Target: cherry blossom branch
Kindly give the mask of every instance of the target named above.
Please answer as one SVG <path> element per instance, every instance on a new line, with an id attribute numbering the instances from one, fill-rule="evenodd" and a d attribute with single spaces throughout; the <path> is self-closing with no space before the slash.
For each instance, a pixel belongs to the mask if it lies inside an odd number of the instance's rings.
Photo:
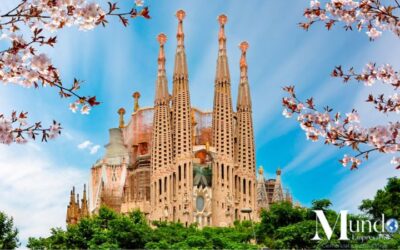
<path id="1" fill-rule="evenodd" d="M 65 27 L 76 26 L 81 30 L 90 30 L 100 25 L 104 26 L 108 25 L 108 17 L 118 17 L 124 26 L 129 25 L 129 19 L 140 17 L 149 19 L 149 9 L 143 6 L 143 0 L 135 0 L 129 11 L 120 11 L 116 3 L 108 2 L 108 8 L 104 9 L 95 2 L 89 3 L 85 0 L 65 0 L 61 1 L 45 0 L 21 0 L 17 6 L 5 13 L 0 15 L 0 40 L 4 40 L 10 43 L 9 47 L 0 52 L 0 81 L 6 84 L 15 84 L 27 87 L 51 86 L 57 89 L 61 98 L 76 98 L 70 105 L 70 109 L 75 112 L 80 108 L 81 114 L 88 114 L 92 107 L 100 104 L 94 96 L 83 96 L 77 93 L 80 88 L 82 81 L 74 79 L 71 87 L 65 87 L 59 76 L 59 72 L 46 54 L 38 52 L 39 48 L 46 46 L 53 47 L 57 41 L 57 36 L 48 36 L 45 31 L 54 32 Z M 14 136 L 9 136 L 7 140 L 0 140 L 0 143 L 15 142 L 19 138 L 24 138 L 23 134 L 33 128 L 35 132 L 40 131 L 46 134 L 49 129 L 41 129 L 40 122 L 38 126 L 24 128 L 20 127 L 16 130 L 11 130 L 9 126 L 7 131 Z M 2 116 L 3 125 L 7 123 L 6 119 Z M 49 137 L 44 136 L 44 142 Z M 27 28 L 32 33 L 26 32 Z"/>
<path id="2" fill-rule="evenodd" d="M 345 84 L 351 80 L 355 80 L 358 82 L 364 83 L 365 86 L 371 86 L 378 81 L 391 86 L 396 90 L 400 87 L 400 76 L 399 72 L 395 71 L 391 65 L 387 64 L 380 67 L 377 67 L 375 63 L 368 63 L 362 73 L 356 73 L 353 68 L 350 68 L 347 73 L 344 73 L 341 66 L 337 66 L 332 72 L 331 76 L 337 78 L 341 78 Z M 376 97 L 371 93 L 366 101 L 374 104 L 376 109 L 381 112 L 385 113 L 389 112 L 393 112 L 400 113 L 400 97 L 397 92 L 387 98 L 385 98 L 384 94 L 381 94 Z"/>
<path id="3" fill-rule="evenodd" d="M 313 97 L 303 102 L 298 99 L 296 95 L 294 86 L 289 86 L 282 89 L 290 95 L 282 99 L 282 103 L 284 108 L 283 115 L 288 118 L 296 116 L 301 128 L 306 132 L 306 138 L 312 141 L 318 141 L 321 137 L 326 144 L 332 145 L 341 148 L 347 147 L 358 153 L 354 156 L 347 156 L 346 154 L 340 162 L 346 167 L 351 162 L 351 169 L 356 169 L 361 164 L 362 158 L 367 160 L 371 152 L 388 153 L 400 153 L 400 137 L 399 133 L 400 127 L 400 122 L 393 122 L 388 124 L 366 128 L 361 127 L 359 115 L 356 110 L 343 116 L 338 112 L 333 114 L 333 109 L 326 107 L 320 112 L 314 105 Z M 400 157 L 394 157 L 392 163 L 397 164 L 397 168 L 400 169 Z"/>
<path id="4" fill-rule="evenodd" d="M 335 23 L 341 22 L 345 24 L 344 27 L 345 30 L 352 30 L 354 28 L 360 31 L 364 30 L 371 40 L 373 40 L 381 36 L 382 31 L 391 30 L 395 35 L 400 36 L 400 20 L 398 14 L 400 7 L 399 3 L 395 0 L 391 2 L 394 4 L 383 4 L 378 0 L 363 0 L 359 1 L 347 0 L 335 0 L 327 1 L 323 7 L 318 0 L 312 0 L 310 3 L 310 7 L 305 9 L 304 16 L 309 20 L 299 23 L 299 26 L 306 30 L 308 30 L 314 23 L 319 22 L 325 23 L 325 26 L 329 31 Z"/>
<path id="5" fill-rule="evenodd" d="M 4 115 L 5 114 L 0 114 L 0 143 L 5 144 L 17 143 L 22 144 L 26 143 L 28 138 L 35 140 L 39 135 L 42 142 L 47 142 L 48 139 L 52 139 L 56 137 L 61 134 L 61 125 L 54 120 L 53 123 L 49 128 L 43 128 L 40 122 L 38 122 L 32 125 L 27 125 L 27 112 L 21 112 L 18 114 L 14 110 L 8 120 Z"/>

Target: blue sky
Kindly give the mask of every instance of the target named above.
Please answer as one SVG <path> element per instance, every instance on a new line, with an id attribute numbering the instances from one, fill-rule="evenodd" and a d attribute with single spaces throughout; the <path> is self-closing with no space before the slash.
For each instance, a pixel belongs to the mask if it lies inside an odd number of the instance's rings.
<path id="1" fill-rule="evenodd" d="M 363 32 L 345 32 L 339 25 L 329 32 L 317 25 L 306 32 L 297 27 L 297 23 L 303 20 L 302 13 L 309 1 L 274 1 L 270 0 L 236 1 L 173 0 L 169 1 L 146 1 L 150 8 L 152 20 L 136 19 L 126 28 L 114 21 L 106 28 L 100 27 L 93 31 L 81 32 L 74 28 L 66 29 L 56 34 L 59 41 L 54 49 L 47 50 L 60 72 L 64 82 L 71 82 L 74 77 L 85 81 L 80 93 L 90 95 L 95 94 L 102 104 L 91 111 L 89 116 L 71 113 L 68 108 L 69 100 L 60 100 L 56 92 L 50 88 L 36 90 L 7 85 L 0 85 L 0 113 L 10 113 L 13 109 L 29 111 L 31 121 L 40 120 L 48 124 L 54 119 L 60 121 L 64 128 L 62 137 L 45 144 L 37 142 L 22 146 L 16 145 L 8 146 L 0 145 L 0 209 L 13 216 L 24 240 L 29 236 L 47 235 L 50 227 L 64 226 L 66 208 L 70 188 L 74 185 L 81 191 L 83 182 L 87 182 L 91 165 L 102 156 L 104 148 L 94 154 L 77 146 L 88 139 L 95 145 L 106 145 L 108 138 L 108 129 L 118 125 L 117 109 L 123 107 L 130 112 L 133 106 L 132 93 L 139 90 L 142 95 L 140 102 L 141 106 L 151 106 L 153 102 L 157 63 L 158 44 L 155 37 L 162 31 L 169 37 L 166 45 L 167 69 L 171 89 L 171 80 L 176 42 L 175 38 L 177 23 L 174 13 L 179 9 L 184 9 L 187 14 L 184 24 L 186 50 L 188 62 L 192 105 L 207 110 L 212 109 L 214 79 L 218 45 L 218 25 L 216 17 L 223 12 L 229 17 L 226 28 L 228 53 L 232 83 L 232 93 L 235 107 L 239 77 L 239 43 L 246 39 L 250 45 L 248 52 L 249 76 L 253 102 L 257 165 L 263 165 L 268 179 L 274 177 L 276 168 L 282 167 L 284 186 L 290 189 L 295 199 L 308 206 L 313 199 L 328 198 L 332 200 L 336 209 L 351 209 L 354 213 L 361 200 L 372 196 L 376 189 L 383 186 L 387 177 L 400 175 L 389 163 L 391 156 L 374 156 L 356 172 L 342 167 L 338 161 L 346 151 L 307 141 L 296 120 L 285 119 L 282 115 L 281 99 L 284 95 L 282 86 L 295 84 L 300 97 L 315 96 L 318 105 L 330 105 L 343 112 L 349 112 L 354 107 L 360 111 L 363 125 L 371 125 L 398 117 L 389 117 L 372 112 L 373 108 L 363 102 L 368 94 L 375 90 L 387 92 L 382 86 L 368 88 L 355 84 L 344 86 L 340 81 L 330 78 L 330 72 L 336 65 L 351 66 L 361 69 L 367 62 L 388 63 L 400 69 L 400 44 L 398 38 L 388 33 L 375 42 L 370 42 Z M 12 0 L 0 7 L 0 12 L 12 7 Z"/>

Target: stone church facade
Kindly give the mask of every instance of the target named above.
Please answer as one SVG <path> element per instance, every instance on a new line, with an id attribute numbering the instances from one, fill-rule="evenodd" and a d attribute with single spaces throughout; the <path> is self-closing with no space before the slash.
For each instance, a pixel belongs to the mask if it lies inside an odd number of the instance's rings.
<path id="1" fill-rule="evenodd" d="M 184 41 L 183 21 L 186 13 L 180 9 L 176 14 L 178 21 L 176 54 L 174 60 L 174 69 L 172 75 L 172 94 L 168 88 L 168 79 L 165 66 L 166 60 L 164 47 L 168 37 L 162 33 L 157 38 L 159 44 L 158 71 L 155 80 L 154 107 L 139 107 L 140 93 L 133 93 L 134 105 L 128 123 L 124 122 L 125 109 L 117 110 L 120 117 L 119 127 L 109 130 L 110 138 L 104 157 L 92 166 L 89 187 L 89 209 L 94 214 L 103 204 L 122 214 L 139 208 L 152 221 L 157 220 L 178 221 L 186 225 L 197 222 L 199 226 L 230 226 L 236 220 L 250 219 L 257 220 L 260 208 L 267 208 L 272 199 L 268 195 L 268 181 L 256 178 L 255 148 L 250 89 L 247 71 L 248 67 L 246 56 L 248 43 L 243 41 L 240 45 L 241 58 L 238 64 L 240 72 L 236 110 L 233 109 L 231 92 L 232 84 L 226 46 L 227 38 L 224 29 L 228 19 L 224 14 L 218 17 L 219 27 L 217 60 L 214 87 L 214 100 L 212 112 L 204 112 L 191 105 L 189 86 L 189 76 Z M 260 191 L 261 185 L 265 188 Z"/>

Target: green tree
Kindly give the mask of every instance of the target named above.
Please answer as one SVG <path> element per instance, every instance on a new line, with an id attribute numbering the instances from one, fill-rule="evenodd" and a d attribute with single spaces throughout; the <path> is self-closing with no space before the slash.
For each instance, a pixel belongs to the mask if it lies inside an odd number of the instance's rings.
<path id="1" fill-rule="evenodd" d="M 18 247 L 20 245 L 18 237 L 18 230 L 14 227 L 13 218 L 8 216 L 4 213 L 0 211 L 0 249 L 14 249 Z"/>
<path id="2" fill-rule="evenodd" d="M 312 201 L 312 205 L 311 209 L 314 210 L 322 210 L 326 211 L 332 204 L 330 200 L 326 199 L 321 199 L 319 200 L 314 200 Z"/>
<path id="3" fill-rule="evenodd" d="M 388 178 L 388 182 L 383 189 L 378 190 L 375 196 L 372 200 L 370 199 L 363 200 L 361 206 L 360 204 L 359 209 L 369 215 L 375 219 L 381 219 L 383 213 L 386 218 L 393 218 L 400 219 L 400 179 L 396 177 Z"/>
<path id="4" fill-rule="evenodd" d="M 268 236 L 273 234 L 277 228 L 290 225 L 304 220 L 307 213 L 307 209 L 298 207 L 294 207 L 291 203 L 287 202 L 283 202 L 279 203 L 275 203 L 271 205 L 269 211 L 263 210 L 261 213 L 261 222 L 258 229 L 257 235 L 257 239 L 263 239 Z"/>

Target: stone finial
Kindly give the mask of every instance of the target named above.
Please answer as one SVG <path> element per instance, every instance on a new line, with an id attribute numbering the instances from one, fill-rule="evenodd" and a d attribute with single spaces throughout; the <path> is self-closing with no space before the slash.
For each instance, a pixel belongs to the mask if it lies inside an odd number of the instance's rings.
<path id="1" fill-rule="evenodd" d="M 224 26 L 227 22 L 227 16 L 224 14 L 222 14 L 218 16 L 218 20 L 221 26 Z"/>
<path id="2" fill-rule="evenodd" d="M 179 21 L 182 22 L 186 15 L 185 11 L 183 10 L 179 10 L 176 12 L 176 16 Z"/>
<path id="3" fill-rule="evenodd" d="M 139 98 L 141 97 L 140 92 L 134 92 L 132 96 L 134 99 L 134 112 L 136 112 L 139 108 L 140 107 L 139 104 Z"/>
<path id="4" fill-rule="evenodd" d="M 225 45 L 226 39 L 224 27 L 227 22 L 227 16 L 223 14 L 222 14 L 218 16 L 218 21 L 220 25 L 219 37 L 219 41 L 220 49 L 225 49 Z"/>
<path id="5" fill-rule="evenodd" d="M 157 37 L 158 43 L 159 41 L 160 46 L 162 46 L 166 43 L 167 39 L 167 37 L 164 33 L 160 33 Z"/>
<path id="6" fill-rule="evenodd" d="M 281 169 L 279 167 L 276 171 L 277 176 L 278 175 L 281 175 Z"/>
<path id="7" fill-rule="evenodd" d="M 124 120 L 124 114 L 126 113 L 124 108 L 120 108 L 118 111 L 119 117 L 119 128 L 123 128 L 125 127 Z"/>
<path id="8" fill-rule="evenodd" d="M 247 50 L 249 47 L 249 45 L 247 41 L 242 41 L 244 42 L 240 43 L 239 47 L 242 53 L 241 55 L 240 64 L 240 68 L 244 68 L 243 67 L 247 68 L 246 54 Z"/>
<path id="9" fill-rule="evenodd" d="M 165 44 L 167 40 L 167 36 L 163 33 L 160 33 L 157 37 L 157 41 L 159 42 L 160 46 L 158 58 L 158 62 L 159 70 L 165 70 L 165 60 L 164 44 Z"/>
<path id="10" fill-rule="evenodd" d="M 178 45 L 181 45 L 182 47 L 184 40 L 183 23 L 183 19 L 184 19 L 186 15 L 185 11 L 181 10 L 179 10 L 176 12 L 176 16 L 179 22 L 178 23 L 178 28 L 177 35 Z"/>
<path id="11" fill-rule="evenodd" d="M 264 172 L 263 167 L 264 166 L 260 166 L 258 172 L 260 175 L 263 175 Z"/>

